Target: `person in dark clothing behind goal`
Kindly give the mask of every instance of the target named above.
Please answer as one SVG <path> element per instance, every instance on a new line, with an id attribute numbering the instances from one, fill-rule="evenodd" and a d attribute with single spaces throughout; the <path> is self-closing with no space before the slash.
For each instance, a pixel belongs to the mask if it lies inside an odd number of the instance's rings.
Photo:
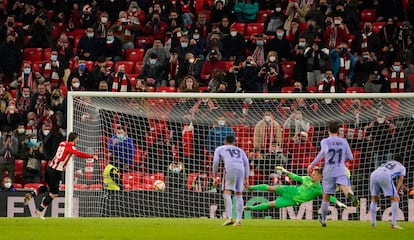
<path id="1" fill-rule="evenodd" d="M 49 192 L 49 193 L 43 200 L 40 205 L 35 211 L 37 217 L 44 219 L 44 211 L 47 206 L 51 203 L 53 199 L 57 197 L 59 193 L 59 183 L 62 177 L 62 174 L 64 171 L 73 154 L 74 155 L 81 158 L 93 158 L 96 160 L 99 158 L 95 155 L 92 155 L 87 153 L 78 151 L 75 147 L 78 141 L 78 134 L 72 131 L 68 136 L 68 140 L 60 143 L 56 153 L 53 159 L 49 161 L 48 166 L 46 170 L 45 179 L 48 186 L 42 186 L 35 190 L 29 193 L 26 193 L 24 199 L 24 204 L 27 205 L 32 197 L 42 193 Z"/>

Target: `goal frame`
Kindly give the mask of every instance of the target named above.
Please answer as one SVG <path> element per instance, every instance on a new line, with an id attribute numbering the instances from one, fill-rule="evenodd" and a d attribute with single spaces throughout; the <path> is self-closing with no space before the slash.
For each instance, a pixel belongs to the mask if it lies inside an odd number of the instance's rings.
<path id="1" fill-rule="evenodd" d="M 185 93 L 177 92 L 173 93 L 159 92 L 110 92 L 88 91 L 68 91 L 67 96 L 67 131 L 69 132 L 73 131 L 74 107 L 74 98 L 79 97 L 90 97 L 113 98 L 193 98 L 217 98 L 226 99 L 243 98 L 266 99 L 289 99 L 293 98 L 320 99 L 392 99 L 403 99 L 414 98 L 414 93 L 216 93 Z M 65 207 L 64 216 L 68 218 L 75 217 L 73 214 L 73 195 L 74 191 L 73 187 L 74 181 L 74 163 L 72 159 L 67 166 L 65 176 Z"/>

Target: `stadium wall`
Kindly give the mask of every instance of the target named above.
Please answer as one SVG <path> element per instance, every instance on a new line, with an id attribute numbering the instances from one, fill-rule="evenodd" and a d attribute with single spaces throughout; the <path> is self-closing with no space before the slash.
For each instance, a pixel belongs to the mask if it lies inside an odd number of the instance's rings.
<path id="1" fill-rule="evenodd" d="M 223 203 L 221 194 L 213 193 L 179 192 L 132 191 L 119 191 L 115 198 L 119 208 L 123 208 L 128 215 L 114 215 L 111 217 L 186 217 L 209 218 L 220 218 L 225 216 Z M 320 202 L 318 200 L 302 204 L 298 206 L 281 209 L 275 209 L 268 211 L 245 211 L 244 218 L 267 219 L 305 219 L 309 220 L 317 218 Z M 14 192 L 8 193 L 2 192 L 0 195 L 0 217 L 27 217 L 34 216 L 35 203 L 32 200 L 26 208 L 22 202 L 24 192 Z M 332 220 L 356 220 L 367 221 L 370 219 L 369 206 L 369 199 L 365 198 L 361 198 L 361 204 L 359 208 L 350 207 L 347 209 L 341 209 L 331 206 L 328 218 Z M 74 216 L 81 217 L 102 217 L 102 208 L 93 208 L 83 209 L 79 207 L 78 200 L 92 200 L 99 201 L 96 206 L 104 206 L 106 199 L 104 191 L 87 191 L 82 194 L 81 198 L 89 198 L 85 199 L 74 198 L 73 205 Z M 407 199 L 404 195 L 400 207 L 398 219 L 402 221 L 414 222 L 414 199 Z M 64 217 L 65 199 L 64 192 L 61 192 L 59 197 L 55 199 L 47 210 L 46 217 Z M 263 202 L 272 201 L 274 198 L 274 194 L 265 192 L 244 193 L 245 205 L 252 205 Z M 381 208 L 379 215 L 383 221 L 387 221 L 391 219 L 391 210 L 387 201 L 383 200 L 379 203 Z M 128 206 L 129 202 L 122 199 L 129 198 L 134 195 L 139 196 L 139 204 L 143 207 L 138 207 Z M 44 196 L 39 196 L 34 199 L 37 205 L 38 205 Z M 181 207 L 177 209 L 178 202 Z M 155 211 L 158 215 L 152 215 Z"/>

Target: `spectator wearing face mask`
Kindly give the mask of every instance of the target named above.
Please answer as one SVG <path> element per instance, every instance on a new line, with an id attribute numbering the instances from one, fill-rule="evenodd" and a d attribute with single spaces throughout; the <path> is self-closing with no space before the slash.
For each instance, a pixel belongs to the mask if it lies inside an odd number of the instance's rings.
<path id="1" fill-rule="evenodd" d="M 2 181 L 2 185 L 0 187 L 0 192 L 13 192 L 17 191 L 15 187 L 13 186 L 12 179 L 9 177 L 4 177 Z"/>
<path id="2" fill-rule="evenodd" d="M 276 30 L 280 27 L 283 27 L 286 20 L 286 15 L 282 13 L 282 9 L 280 3 L 277 3 L 275 9 L 274 7 L 274 12 L 268 15 L 264 23 L 264 30 L 265 34 L 270 35 L 274 35 L 276 34 Z M 294 21 L 298 23 L 298 21 L 296 20 Z"/>
<path id="3" fill-rule="evenodd" d="M 281 150 L 283 141 L 282 140 L 282 129 L 280 125 L 274 118 L 272 112 L 265 112 L 263 118 L 256 123 L 254 130 L 254 151 L 259 153 L 266 154 L 275 153 Z"/>
<path id="4" fill-rule="evenodd" d="M 11 129 L 16 129 L 18 123 L 22 122 L 22 116 L 18 111 L 18 110 L 15 105 L 16 104 L 15 100 L 13 100 L 9 102 L 5 112 L 4 113 L 0 113 L 0 125 Z"/>
<path id="5" fill-rule="evenodd" d="M 123 11 L 120 11 L 118 20 L 112 25 L 110 29 L 114 32 L 114 36 L 120 39 L 122 44 L 122 48 L 127 49 L 134 48 L 134 42 L 135 36 L 141 32 L 140 27 L 139 25 L 132 23 L 128 20 L 128 16 L 127 12 Z"/>
<path id="6" fill-rule="evenodd" d="M 7 35 L 6 42 L 2 43 L 0 47 L 0 78 L 4 80 L 2 82 L 7 84 L 12 82 L 15 75 L 18 75 L 21 66 L 23 61 L 23 53 L 22 48 L 15 44 L 16 39 L 15 35 L 12 33 Z"/>
<path id="7" fill-rule="evenodd" d="M 14 181 L 15 170 L 15 166 L 14 161 L 18 153 L 18 140 L 15 136 L 14 138 L 13 132 L 9 129 L 6 128 L 2 133 L 0 139 L 0 179 L 3 179 L 4 173 L 7 170 L 12 181 Z"/>
<path id="8" fill-rule="evenodd" d="M 49 81 L 53 88 L 57 88 L 63 83 L 63 79 L 65 72 L 65 68 L 60 62 L 58 58 L 58 53 L 56 49 L 52 49 L 51 53 L 50 60 L 42 65 L 42 68 L 40 74 L 39 72 L 35 72 L 35 76 L 38 83 L 46 81 L 46 80 Z"/>
<path id="9" fill-rule="evenodd" d="M 48 19 L 47 14 L 45 10 L 41 10 L 38 14 L 34 21 L 30 26 L 28 29 L 28 35 L 32 36 L 29 41 L 26 47 L 37 48 L 50 48 L 52 45 L 52 35 L 53 27 L 48 21 Z"/>
<path id="10" fill-rule="evenodd" d="M 230 34 L 224 37 L 222 41 L 223 43 L 223 59 L 227 60 L 228 61 L 234 61 L 238 63 L 243 61 L 244 59 L 245 61 L 245 53 L 247 49 L 245 42 L 244 37 L 241 33 L 238 33 L 237 29 L 234 27 L 230 27 Z"/>
<path id="11" fill-rule="evenodd" d="M 407 92 L 411 92 L 412 90 L 412 82 L 407 73 L 404 69 L 399 58 L 395 58 L 393 65 L 390 68 L 389 82 L 390 86 L 390 93 Z"/>
<path id="12" fill-rule="evenodd" d="M 117 37 L 116 37 L 112 31 L 113 30 L 108 30 L 107 35 L 105 39 L 101 39 L 97 47 L 97 56 L 101 56 L 105 57 L 107 61 L 111 61 L 115 63 L 118 61 L 122 59 L 122 45 L 121 40 Z"/>
<path id="13" fill-rule="evenodd" d="M 108 79 L 108 84 L 110 88 L 110 91 L 115 92 L 127 92 L 131 91 L 131 84 L 128 76 L 125 72 L 125 65 L 119 65 L 116 73 L 112 74 Z"/>
<path id="14" fill-rule="evenodd" d="M 209 154 L 211 157 L 214 153 L 215 149 L 219 146 L 223 145 L 226 136 L 231 136 L 236 137 L 236 135 L 234 131 L 231 127 L 226 124 L 226 120 L 225 117 L 219 117 L 216 124 L 209 130 L 208 135 L 206 141 L 206 147 Z"/>
<path id="15" fill-rule="evenodd" d="M 138 78 L 143 79 L 145 79 L 147 86 L 152 86 L 156 88 L 162 86 L 166 86 L 167 84 L 165 69 L 158 61 L 158 57 L 156 53 L 152 53 L 149 57 L 149 59 L 144 65 Z"/>
<path id="16" fill-rule="evenodd" d="M 203 65 L 200 76 L 201 78 L 201 85 L 206 85 L 213 76 L 214 72 L 222 70 L 225 71 L 227 70 L 227 65 L 226 67 L 225 61 L 222 60 L 222 56 L 220 52 L 216 50 L 212 49 L 214 50 L 211 50 L 207 57 L 207 58 Z"/>
<path id="17" fill-rule="evenodd" d="M 21 159 L 24 160 L 23 178 L 24 178 L 26 183 L 39 183 L 41 179 L 42 175 L 41 166 L 41 161 L 43 158 L 43 142 L 38 141 L 36 133 L 31 135 L 27 136 L 26 140 L 22 142 L 22 152 Z M 33 165 L 27 163 L 30 161 L 36 161 L 37 163 Z"/>
<path id="18" fill-rule="evenodd" d="M 92 26 L 88 27 L 87 27 L 85 31 L 85 35 L 80 38 L 79 43 L 77 49 L 76 55 L 74 59 L 75 62 L 80 59 L 83 59 L 89 61 L 95 61 L 96 59 L 96 54 L 95 56 L 97 45 L 97 39 L 95 36 L 94 30 Z"/>
<path id="19" fill-rule="evenodd" d="M 41 125 L 41 128 L 39 132 L 38 130 L 37 137 L 38 141 L 42 142 L 43 144 L 43 151 L 44 159 L 48 161 L 52 159 L 56 153 L 58 147 L 60 142 L 59 143 L 60 138 L 58 137 L 57 128 L 55 132 L 52 127 L 53 125 L 50 123 L 46 122 Z"/>
<path id="20" fill-rule="evenodd" d="M 350 87 L 353 79 L 355 64 L 354 56 L 348 51 L 348 44 L 345 42 L 341 42 L 335 49 L 331 50 L 329 55 L 331 64 L 334 74 L 336 80 L 337 92 L 343 92 L 348 87 Z"/>
<path id="21" fill-rule="evenodd" d="M 111 162 L 115 164 L 113 165 L 118 168 L 121 172 L 128 171 L 132 165 L 135 153 L 135 148 L 132 140 L 127 134 L 124 127 L 120 126 L 116 130 L 116 135 L 112 136 L 109 141 L 108 146 L 108 151 L 110 152 Z"/>
<path id="22" fill-rule="evenodd" d="M 162 39 L 165 35 L 166 32 L 168 28 L 168 24 L 163 21 L 162 21 L 159 13 L 153 13 L 152 17 L 151 17 L 150 21 L 147 22 L 142 30 L 144 35 L 147 36 L 151 37 L 150 43 L 151 41 L 152 43 L 154 39 Z"/>
<path id="23" fill-rule="evenodd" d="M 72 86 L 75 88 L 73 89 L 78 89 L 79 87 L 78 88 L 74 86 L 73 85 L 73 79 L 75 79 L 75 78 L 80 82 L 80 86 L 87 90 L 93 90 L 95 86 L 92 86 L 92 78 L 91 73 L 87 67 L 86 66 L 86 61 L 82 59 L 83 60 L 79 60 L 78 65 L 78 67 L 74 68 L 68 78 L 67 85 L 70 88 Z"/>

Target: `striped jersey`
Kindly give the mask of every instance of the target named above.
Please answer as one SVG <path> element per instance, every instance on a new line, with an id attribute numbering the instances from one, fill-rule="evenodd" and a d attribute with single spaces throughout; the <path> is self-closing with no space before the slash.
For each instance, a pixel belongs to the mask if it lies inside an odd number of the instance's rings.
<path id="1" fill-rule="evenodd" d="M 93 158 L 93 155 L 78 151 L 73 144 L 73 142 L 66 141 L 62 141 L 59 145 L 59 146 L 55 155 L 53 159 L 49 162 L 48 166 L 52 168 L 53 169 L 60 171 L 64 171 L 72 155 L 75 155 L 82 158 Z"/>

